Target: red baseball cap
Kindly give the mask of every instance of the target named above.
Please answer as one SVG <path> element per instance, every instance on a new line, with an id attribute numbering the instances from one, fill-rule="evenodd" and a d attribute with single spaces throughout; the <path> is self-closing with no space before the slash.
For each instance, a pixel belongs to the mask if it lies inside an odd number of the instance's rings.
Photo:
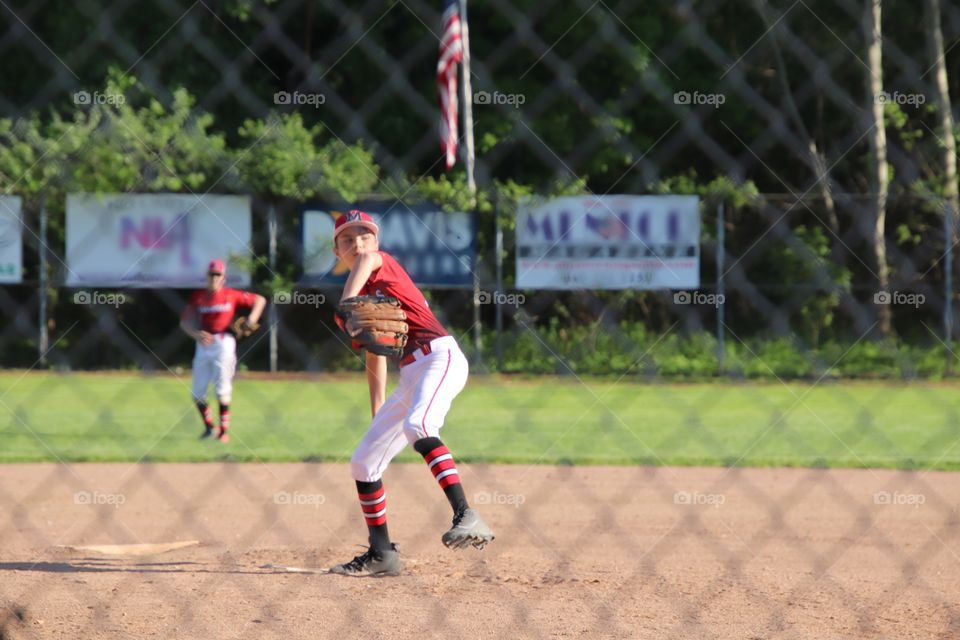
<path id="1" fill-rule="evenodd" d="M 352 210 L 346 214 L 341 216 L 336 222 L 333 236 L 335 241 L 338 235 L 347 228 L 356 227 L 366 227 L 371 228 L 374 234 L 379 234 L 379 227 L 370 215 L 359 210 Z"/>
<path id="2" fill-rule="evenodd" d="M 208 269 L 208 273 L 225 273 L 226 268 L 224 262 L 218 259 L 213 259 L 209 264 Z"/>

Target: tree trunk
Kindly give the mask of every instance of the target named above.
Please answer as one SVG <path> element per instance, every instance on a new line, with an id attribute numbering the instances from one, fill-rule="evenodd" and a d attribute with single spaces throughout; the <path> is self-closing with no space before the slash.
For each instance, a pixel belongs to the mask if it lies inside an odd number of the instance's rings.
<path id="1" fill-rule="evenodd" d="M 885 242 L 885 222 L 889 176 L 889 169 L 887 161 L 887 144 L 884 120 L 884 101 L 878 99 L 883 90 L 882 57 L 881 0 L 866 0 L 867 6 L 864 16 L 864 34 L 867 47 L 869 74 L 867 81 L 867 93 L 870 133 L 868 137 L 870 144 L 870 173 L 872 220 L 871 239 L 877 270 L 879 291 L 889 291 L 889 269 L 887 261 Z M 875 305 L 878 311 L 879 331 L 884 337 L 892 333 L 892 306 L 888 304 Z"/>
<path id="2" fill-rule="evenodd" d="M 940 16 L 940 0 L 925 0 L 925 31 L 929 36 L 929 55 L 933 61 L 934 75 L 934 87 L 936 94 L 939 122 L 939 136 L 942 143 L 942 162 L 945 183 L 944 194 L 944 215 L 955 221 L 959 202 L 957 176 L 956 145 L 954 134 L 954 122 L 950 97 Z M 952 303 L 953 291 L 945 291 L 944 340 L 951 343 L 953 322 Z M 955 225 L 949 232 L 945 233 L 944 241 L 947 246 L 956 246 L 958 239 Z M 948 343 L 946 351 L 946 371 L 948 375 L 952 373 L 954 357 Z M 954 268 L 948 259 L 946 267 L 954 272 Z M 951 283 L 953 278 L 947 277 L 946 282 Z"/>
<path id="3" fill-rule="evenodd" d="M 933 62 L 934 71 L 933 76 L 938 108 L 939 130 L 938 134 L 942 143 L 942 161 L 945 184 L 945 205 L 950 207 L 956 215 L 959 201 L 957 175 L 956 142 L 953 134 L 954 126 L 948 81 L 940 16 L 940 0 L 926 0 L 925 25 L 924 31 L 929 35 L 929 54 Z M 951 238 L 945 238 L 945 242 L 955 243 L 957 239 L 955 230 Z"/>

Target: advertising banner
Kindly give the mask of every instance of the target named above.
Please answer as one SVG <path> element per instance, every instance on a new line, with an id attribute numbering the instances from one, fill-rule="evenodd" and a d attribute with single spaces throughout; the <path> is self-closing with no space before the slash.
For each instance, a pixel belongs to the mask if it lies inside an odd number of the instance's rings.
<path id="1" fill-rule="evenodd" d="M 247 286 L 251 282 L 249 273 L 230 264 L 238 258 L 250 258 L 251 204 L 249 196 L 162 194 L 69 194 L 67 198 L 66 219 L 67 286 L 138 287 L 201 287 L 205 285 L 205 269 L 211 259 L 218 258 L 228 262 L 228 286 Z"/>
<path id="2" fill-rule="evenodd" d="M 522 289 L 689 289 L 699 287 L 700 259 L 700 219 L 698 196 L 647 196 L 609 195 L 565 197 L 525 205 L 519 210 L 517 224 L 516 287 Z"/>

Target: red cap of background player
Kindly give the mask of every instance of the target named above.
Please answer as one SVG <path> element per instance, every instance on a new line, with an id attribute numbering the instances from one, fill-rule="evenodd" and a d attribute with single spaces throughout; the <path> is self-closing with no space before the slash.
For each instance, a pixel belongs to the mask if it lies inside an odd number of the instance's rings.
<path id="1" fill-rule="evenodd" d="M 225 266 L 224 262 L 218 259 L 213 259 L 209 264 L 208 269 L 208 273 L 225 273 Z"/>
<path id="2" fill-rule="evenodd" d="M 333 239 L 336 240 L 337 236 L 343 231 L 348 228 L 361 226 L 370 228 L 375 234 L 379 235 L 379 227 L 370 215 L 359 210 L 352 210 L 336 220 Z"/>

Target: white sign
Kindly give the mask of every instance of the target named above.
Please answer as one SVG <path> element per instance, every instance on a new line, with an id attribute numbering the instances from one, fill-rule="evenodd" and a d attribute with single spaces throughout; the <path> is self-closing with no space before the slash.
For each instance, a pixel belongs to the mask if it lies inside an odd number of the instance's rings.
<path id="1" fill-rule="evenodd" d="M 14 196 L 0 196 L 0 283 L 22 283 L 22 201 L 20 197 Z"/>
<path id="2" fill-rule="evenodd" d="M 686 289 L 699 287 L 700 221 L 698 196 L 646 196 L 612 195 L 564 197 L 520 207 L 517 223 L 517 288 L 566 289 Z"/>
<path id="3" fill-rule="evenodd" d="M 248 286 L 250 281 L 249 272 L 229 264 L 239 257 L 249 258 L 251 234 L 251 205 L 249 196 L 161 194 L 68 194 L 66 211 L 67 286 L 140 287 L 201 287 L 205 285 L 207 265 L 211 259 L 218 258 L 228 262 L 228 284 L 232 286 Z"/>

